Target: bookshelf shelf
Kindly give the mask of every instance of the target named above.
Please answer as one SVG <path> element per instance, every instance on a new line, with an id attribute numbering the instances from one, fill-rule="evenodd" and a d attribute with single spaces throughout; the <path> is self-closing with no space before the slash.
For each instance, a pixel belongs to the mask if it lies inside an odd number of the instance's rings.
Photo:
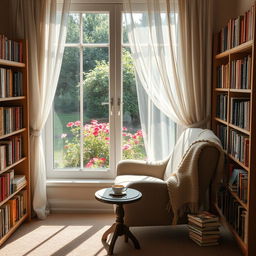
<path id="1" fill-rule="evenodd" d="M 17 97 L 12 97 L 0 98 L 0 102 L 11 101 L 24 100 L 27 98 L 24 96 L 21 96 Z"/>
<path id="2" fill-rule="evenodd" d="M 214 120 L 225 125 L 229 124 L 226 122 L 228 121 L 225 121 L 217 117 L 213 118 L 216 119 Z"/>
<path id="3" fill-rule="evenodd" d="M 228 229 L 229 229 L 237 241 L 239 245 L 242 250 L 242 251 L 245 255 L 247 250 L 247 245 L 245 243 L 238 235 L 236 231 L 228 222 L 223 214 L 221 210 L 218 206 L 219 205 L 215 204 L 215 208 L 217 211 L 220 217 L 220 220 L 223 225 Z"/>
<path id="4" fill-rule="evenodd" d="M 229 188 L 229 191 L 236 200 L 247 210 L 248 210 L 247 204 L 241 200 L 237 194 L 237 192 L 236 194 L 233 190 L 232 192 Z"/>
<path id="5" fill-rule="evenodd" d="M 256 227 L 255 217 L 256 213 L 256 116 L 256 36 L 256 22 L 255 18 L 256 8 L 254 4 L 246 13 L 230 20 L 215 37 L 214 44 L 213 73 L 212 100 L 212 129 L 219 137 L 226 149 L 225 156 L 226 156 L 224 177 L 222 187 L 217 196 L 219 205 L 215 205 L 216 210 L 222 218 L 223 222 L 231 231 L 246 256 L 254 256 L 256 251 L 256 245 L 255 241 Z M 238 188 L 243 199 L 242 201 L 236 192 L 229 190 L 229 182 Z M 236 220 L 243 226 L 243 230 L 237 229 Z M 223 99 L 225 97 L 225 104 L 219 100 L 221 94 Z M 226 121 L 221 120 L 218 116 L 226 116 Z M 238 124 L 247 129 L 238 127 Z M 243 203 L 245 199 L 247 199 L 247 203 Z"/>
<path id="6" fill-rule="evenodd" d="M 229 90 L 230 89 L 224 88 L 215 88 L 213 89 L 217 92 L 226 92 L 226 94 Z"/>
<path id="7" fill-rule="evenodd" d="M 29 92 L 28 88 L 27 43 L 25 40 L 16 41 L 8 40 L 4 35 L 0 35 L 0 43 L 7 39 L 10 43 L 6 47 L 6 51 L 0 51 L 0 59 L 1 77 L 5 78 L 0 80 L 0 106 L 1 110 L 0 117 L 0 130 L 2 135 L 0 137 L 0 186 L 4 189 L 0 192 L 7 195 L 12 192 L 12 194 L 0 202 L 0 225 L 5 228 L 0 231 L 0 247 L 23 222 L 31 219 L 30 192 L 30 159 L 29 126 Z M 13 188 L 13 184 L 17 184 L 22 186 L 13 193 L 8 187 Z M 6 59 L 4 55 L 12 57 L 11 60 L 17 60 L 22 62 L 11 61 Z M 10 54 L 10 45 L 12 46 L 11 50 L 13 54 Z M 1 200 L 5 197 L 1 194 Z M 19 220 L 15 221 L 17 217 Z"/>
<path id="8" fill-rule="evenodd" d="M 0 175 L 1 174 L 13 168 L 17 165 L 21 163 L 26 160 L 28 159 L 25 157 L 22 158 L 18 161 L 9 166 L 8 166 L 4 169 L 0 171 Z"/>
<path id="9" fill-rule="evenodd" d="M 250 131 L 244 129 L 232 124 L 229 124 L 229 127 L 238 131 L 247 135 L 250 135 Z"/>
<path id="10" fill-rule="evenodd" d="M 228 157 L 239 165 L 244 169 L 249 172 L 249 167 L 246 166 L 241 162 L 230 154 L 228 154 Z"/>
<path id="11" fill-rule="evenodd" d="M 24 63 L 12 61 L 1 59 L 0 60 L 0 65 L 4 66 L 15 67 L 23 68 L 27 65 Z"/>
<path id="12" fill-rule="evenodd" d="M 27 131 L 27 129 L 26 128 L 22 128 L 22 129 L 15 131 L 11 133 L 10 133 L 0 136 L 0 140 L 6 138 L 10 137 L 11 136 L 16 135 L 23 132 Z"/>
<path id="13" fill-rule="evenodd" d="M 241 94 L 239 93 L 250 94 L 252 92 L 251 89 L 230 89 L 228 90 L 232 93 L 238 93 Z"/>
<path id="14" fill-rule="evenodd" d="M 27 186 L 27 184 L 24 184 L 21 188 L 16 191 L 4 200 L 0 202 L 0 206 L 1 206 L 7 202 L 9 200 L 15 195 Z"/>
<path id="15" fill-rule="evenodd" d="M 215 59 L 221 59 L 227 57 L 232 54 L 244 52 L 248 52 L 248 50 L 251 50 L 254 42 L 252 41 L 254 40 L 251 40 L 246 42 L 242 44 L 241 44 L 238 46 L 231 49 L 227 50 L 224 52 L 220 53 L 215 56 Z"/>

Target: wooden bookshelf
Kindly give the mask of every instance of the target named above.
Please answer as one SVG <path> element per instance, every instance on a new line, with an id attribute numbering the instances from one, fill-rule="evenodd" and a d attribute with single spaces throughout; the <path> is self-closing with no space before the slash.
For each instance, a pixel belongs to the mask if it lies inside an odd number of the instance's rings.
<path id="1" fill-rule="evenodd" d="M 215 208 L 217 212 L 219 215 L 221 224 L 228 229 L 229 229 L 229 230 L 233 235 L 238 243 L 243 253 L 246 254 L 247 252 L 247 246 L 243 241 L 238 235 L 235 229 L 229 224 L 218 205 L 215 205 Z"/>
<path id="2" fill-rule="evenodd" d="M 4 131 L 8 131 L 6 127 L 11 126 L 10 133 L 2 132 L 0 138 L 0 145 L 5 145 L 9 142 L 14 143 L 15 139 L 20 139 L 19 144 L 12 144 L 12 147 L 19 147 L 15 149 L 8 151 L 8 146 L 6 146 L 6 155 L 0 155 L 0 162 L 3 161 L 3 156 L 10 158 L 7 152 L 12 152 L 13 160 L 8 164 L 6 159 L 6 165 L 0 169 L 0 176 L 3 176 L 14 169 L 14 175 L 24 175 L 26 178 L 26 182 L 18 189 L 14 191 L 14 187 L 10 190 L 8 194 L 3 195 L 3 199 L 0 203 L 0 208 L 2 212 L 5 206 L 13 199 L 22 204 L 22 201 L 27 203 L 25 206 L 26 210 L 20 212 L 15 215 L 16 219 L 13 225 L 8 227 L 4 232 L 0 233 L 0 247 L 24 221 L 31 219 L 30 192 L 31 194 L 30 185 L 30 167 L 29 122 L 29 102 L 28 79 L 27 42 L 23 40 L 18 43 L 22 45 L 22 54 L 18 56 L 23 57 L 21 62 L 12 61 L 0 58 L 0 72 L 6 72 L 6 77 L 9 76 L 9 77 L 5 84 L 0 80 L 0 107 L 8 108 L 17 107 L 17 106 L 22 108 L 22 114 L 16 117 L 16 113 L 7 118 L 4 113 L 4 116 L 0 116 L 0 123 L 2 124 Z M 22 123 L 22 126 L 15 126 L 15 123 Z M 22 78 L 18 78 L 14 76 L 18 75 Z M 0 214 L 0 220 L 2 223 L 1 214 Z M 6 90 L 4 94 L 2 90 Z M 8 125 L 9 118 L 11 120 Z M 11 213 L 11 210 L 6 211 Z M 22 191 L 24 194 L 20 195 Z M 22 89 L 19 88 L 20 85 Z"/>
<path id="3" fill-rule="evenodd" d="M 244 255 L 251 256 L 256 255 L 256 245 L 255 241 L 256 229 L 256 224 L 255 220 L 256 212 L 256 111 L 256 47 L 255 4 L 251 9 L 254 14 L 252 17 L 252 39 L 237 46 L 220 53 L 218 50 L 220 44 L 219 40 L 220 36 L 216 35 L 214 41 L 213 74 L 212 99 L 212 130 L 218 135 L 220 127 L 226 132 L 226 137 L 224 137 L 227 147 L 225 168 L 224 172 L 223 185 L 238 207 L 242 207 L 246 211 L 244 237 L 242 238 L 232 224 L 225 215 L 225 208 L 224 211 L 216 203 L 215 208 L 219 214 L 223 224 L 229 229 L 234 236 Z M 231 164 L 239 169 L 244 169 L 248 176 L 248 184 L 247 203 L 240 199 L 237 193 L 231 191 L 228 187 L 228 182 L 231 174 L 229 169 Z M 248 161 L 248 165 L 238 159 L 231 154 L 231 149 L 232 145 L 236 145 L 231 136 L 234 132 L 245 138 L 249 138 Z M 248 115 L 249 125 L 249 131 L 232 123 L 231 115 L 236 115 L 240 119 L 244 120 L 248 117 L 241 116 L 241 113 L 245 113 L 243 107 L 241 112 L 239 109 L 239 104 L 231 107 L 232 97 L 242 101 L 243 99 L 248 98 L 250 111 Z M 224 93 L 228 97 L 227 102 L 227 120 L 225 121 L 217 117 L 217 96 Z M 221 67 L 228 65 L 228 72 L 222 73 Z M 239 154 L 246 151 L 244 146 Z M 248 86 L 243 87 L 245 83 L 250 85 Z M 229 208 L 230 211 L 237 208 Z M 248 63 L 244 60 L 249 58 Z M 229 86 L 226 87 L 226 80 Z M 241 69 L 239 66 L 242 61 Z M 229 76 L 225 79 L 224 75 Z M 249 66 L 249 61 L 251 61 Z M 238 214 L 234 212 L 233 214 Z"/>

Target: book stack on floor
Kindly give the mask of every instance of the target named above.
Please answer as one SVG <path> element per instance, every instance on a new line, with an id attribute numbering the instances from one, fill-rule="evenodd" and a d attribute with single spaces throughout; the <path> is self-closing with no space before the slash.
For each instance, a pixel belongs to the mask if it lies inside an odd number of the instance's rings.
<path id="1" fill-rule="evenodd" d="M 219 227 L 220 225 L 219 220 L 217 216 L 212 214 L 208 212 L 202 212 L 202 213 L 194 215 L 190 214 L 188 214 L 189 232 L 189 237 L 200 246 L 206 246 L 217 245 L 220 243 L 218 242 L 220 235 Z"/>

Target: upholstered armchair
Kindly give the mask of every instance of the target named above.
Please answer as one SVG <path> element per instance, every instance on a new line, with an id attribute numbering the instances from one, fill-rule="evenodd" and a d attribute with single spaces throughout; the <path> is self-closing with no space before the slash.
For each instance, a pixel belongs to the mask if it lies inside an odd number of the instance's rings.
<path id="1" fill-rule="evenodd" d="M 141 200 L 133 204 L 124 205 L 125 211 L 125 222 L 127 226 L 144 226 L 167 225 L 172 224 L 174 215 L 170 199 L 171 195 L 168 186 L 168 179 L 175 173 L 179 172 L 181 164 L 187 161 L 189 156 L 193 155 L 197 145 L 195 142 L 200 141 L 201 146 L 197 162 L 192 163 L 197 167 L 198 179 L 198 198 L 200 207 L 204 207 L 209 206 L 210 194 L 210 186 L 213 180 L 216 180 L 217 174 L 223 163 L 221 148 L 216 144 L 220 144 L 218 139 L 211 131 L 199 129 L 194 128 L 190 128 L 183 132 L 175 146 L 173 151 L 167 159 L 157 162 L 152 162 L 129 160 L 125 160 L 120 162 L 117 167 L 117 176 L 115 180 L 115 184 L 122 184 L 130 188 L 138 189 L 143 195 Z M 178 224 L 187 223 L 186 212 L 178 218 Z M 207 143 L 209 136 L 218 142 L 215 144 Z"/>

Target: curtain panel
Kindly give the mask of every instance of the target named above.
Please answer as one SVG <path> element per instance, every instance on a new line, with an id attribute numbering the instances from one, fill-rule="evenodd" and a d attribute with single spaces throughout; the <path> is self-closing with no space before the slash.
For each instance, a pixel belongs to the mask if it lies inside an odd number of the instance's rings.
<path id="1" fill-rule="evenodd" d="M 181 126 L 190 127 L 199 127 L 204 128 L 209 120 L 210 116 L 211 84 L 211 60 L 212 38 L 212 0 L 207 0 L 124 0 L 124 8 L 129 40 L 132 52 L 137 75 L 137 86 L 143 88 L 147 95 L 156 107 L 169 118 Z"/>
<path id="2" fill-rule="evenodd" d="M 52 106 L 60 71 L 64 49 L 64 45 L 66 37 L 66 24 L 71 0 L 64 0 L 62 4 L 57 6 L 57 0 L 19 0 L 17 1 L 12 1 L 12 9 L 16 18 L 13 25 L 16 31 L 15 35 L 28 40 L 28 55 L 29 61 L 28 65 L 29 71 L 30 113 L 30 129 L 31 133 L 30 137 L 31 157 L 31 177 L 33 208 L 39 219 L 46 218 L 47 212 L 46 179 L 46 172 L 44 152 L 41 133 L 44 127 Z"/>

